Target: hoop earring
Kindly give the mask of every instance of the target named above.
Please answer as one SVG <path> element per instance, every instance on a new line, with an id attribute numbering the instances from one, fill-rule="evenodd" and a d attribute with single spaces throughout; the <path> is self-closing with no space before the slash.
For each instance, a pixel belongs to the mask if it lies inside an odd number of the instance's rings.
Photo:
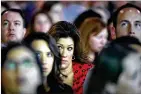
<path id="1" fill-rule="evenodd" d="M 72 60 L 75 60 L 75 56 L 73 54 Z"/>

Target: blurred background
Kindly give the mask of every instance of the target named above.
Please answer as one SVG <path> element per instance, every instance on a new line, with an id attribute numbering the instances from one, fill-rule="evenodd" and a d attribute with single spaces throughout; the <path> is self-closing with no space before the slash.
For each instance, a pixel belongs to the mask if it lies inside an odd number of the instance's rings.
<path id="1" fill-rule="evenodd" d="M 67 21 L 72 22 L 74 21 L 76 17 L 84 11 L 88 9 L 91 9 L 97 12 L 101 15 L 104 22 L 107 23 L 107 21 L 110 17 L 114 10 L 116 10 L 116 9 L 124 4 L 129 3 L 127 2 L 133 3 L 138 6 L 141 7 L 141 1 L 1 1 L 1 12 L 6 9 L 11 8 L 15 8 L 22 9 L 25 15 L 26 19 L 27 27 L 31 20 L 32 16 L 36 11 L 43 10 L 50 15 L 53 23 L 57 22 L 58 21 L 63 20 Z"/>

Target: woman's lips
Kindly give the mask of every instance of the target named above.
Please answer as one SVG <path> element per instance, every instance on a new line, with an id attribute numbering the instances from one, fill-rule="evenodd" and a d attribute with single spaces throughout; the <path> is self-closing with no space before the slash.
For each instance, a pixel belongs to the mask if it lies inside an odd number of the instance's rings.
<path id="1" fill-rule="evenodd" d="M 66 60 L 62 60 L 61 63 L 64 64 L 68 61 Z"/>
<path id="2" fill-rule="evenodd" d="M 43 69 L 43 72 L 47 72 L 48 68 L 47 68 L 43 66 L 42 65 Z"/>

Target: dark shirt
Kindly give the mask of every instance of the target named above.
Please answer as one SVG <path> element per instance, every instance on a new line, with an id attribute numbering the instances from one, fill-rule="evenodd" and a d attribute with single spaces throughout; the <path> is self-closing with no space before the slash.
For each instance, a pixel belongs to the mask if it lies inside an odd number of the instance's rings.
<path id="1" fill-rule="evenodd" d="M 65 84 L 59 84 L 57 85 L 53 86 L 55 87 L 49 88 L 51 89 L 47 92 L 45 91 L 47 90 L 45 90 L 43 85 L 40 85 L 37 90 L 37 94 L 73 94 L 73 91 L 71 87 Z"/>

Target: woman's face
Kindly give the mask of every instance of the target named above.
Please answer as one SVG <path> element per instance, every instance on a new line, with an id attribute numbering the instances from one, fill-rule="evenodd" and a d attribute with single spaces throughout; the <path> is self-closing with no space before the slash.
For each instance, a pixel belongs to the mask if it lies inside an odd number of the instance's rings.
<path id="1" fill-rule="evenodd" d="M 42 13 L 40 14 L 38 14 L 35 18 L 34 26 L 34 30 L 37 32 L 42 32 L 47 33 L 50 27 L 51 27 L 51 23 L 48 17 L 46 17 L 48 16 Z"/>
<path id="2" fill-rule="evenodd" d="M 100 52 L 107 42 L 108 34 L 108 32 L 106 28 L 104 29 L 100 32 L 100 33 L 96 35 L 93 33 L 90 35 L 89 39 L 89 43 L 90 47 L 93 52 Z"/>
<path id="3" fill-rule="evenodd" d="M 31 94 L 35 93 L 36 90 L 38 85 L 41 84 L 40 70 L 34 55 L 33 54 L 30 50 L 26 48 L 21 46 L 22 47 L 17 47 L 10 50 L 7 55 L 6 60 L 2 69 L 2 84 L 4 88 L 5 92 L 7 92 L 15 94 Z"/>
<path id="4" fill-rule="evenodd" d="M 54 56 L 49 47 L 47 42 L 43 40 L 34 40 L 32 43 L 32 47 L 36 52 L 36 53 L 38 56 L 42 65 L 43 69 L 43 73 L 46 78 L 50 73 L 52 69 L 54 61 Z"/>
<path id="5" fill-rule="evenodd" d="M 57 45 L 60 51 L 61 57 L 61 69 L 65 69 L 69 67 L 72 63 L 72 59 L 74 50 L 74 40 L 73 42 L 72 38 L 68 37 L 66 38 L 61 38 L 57 41 Z"/>

